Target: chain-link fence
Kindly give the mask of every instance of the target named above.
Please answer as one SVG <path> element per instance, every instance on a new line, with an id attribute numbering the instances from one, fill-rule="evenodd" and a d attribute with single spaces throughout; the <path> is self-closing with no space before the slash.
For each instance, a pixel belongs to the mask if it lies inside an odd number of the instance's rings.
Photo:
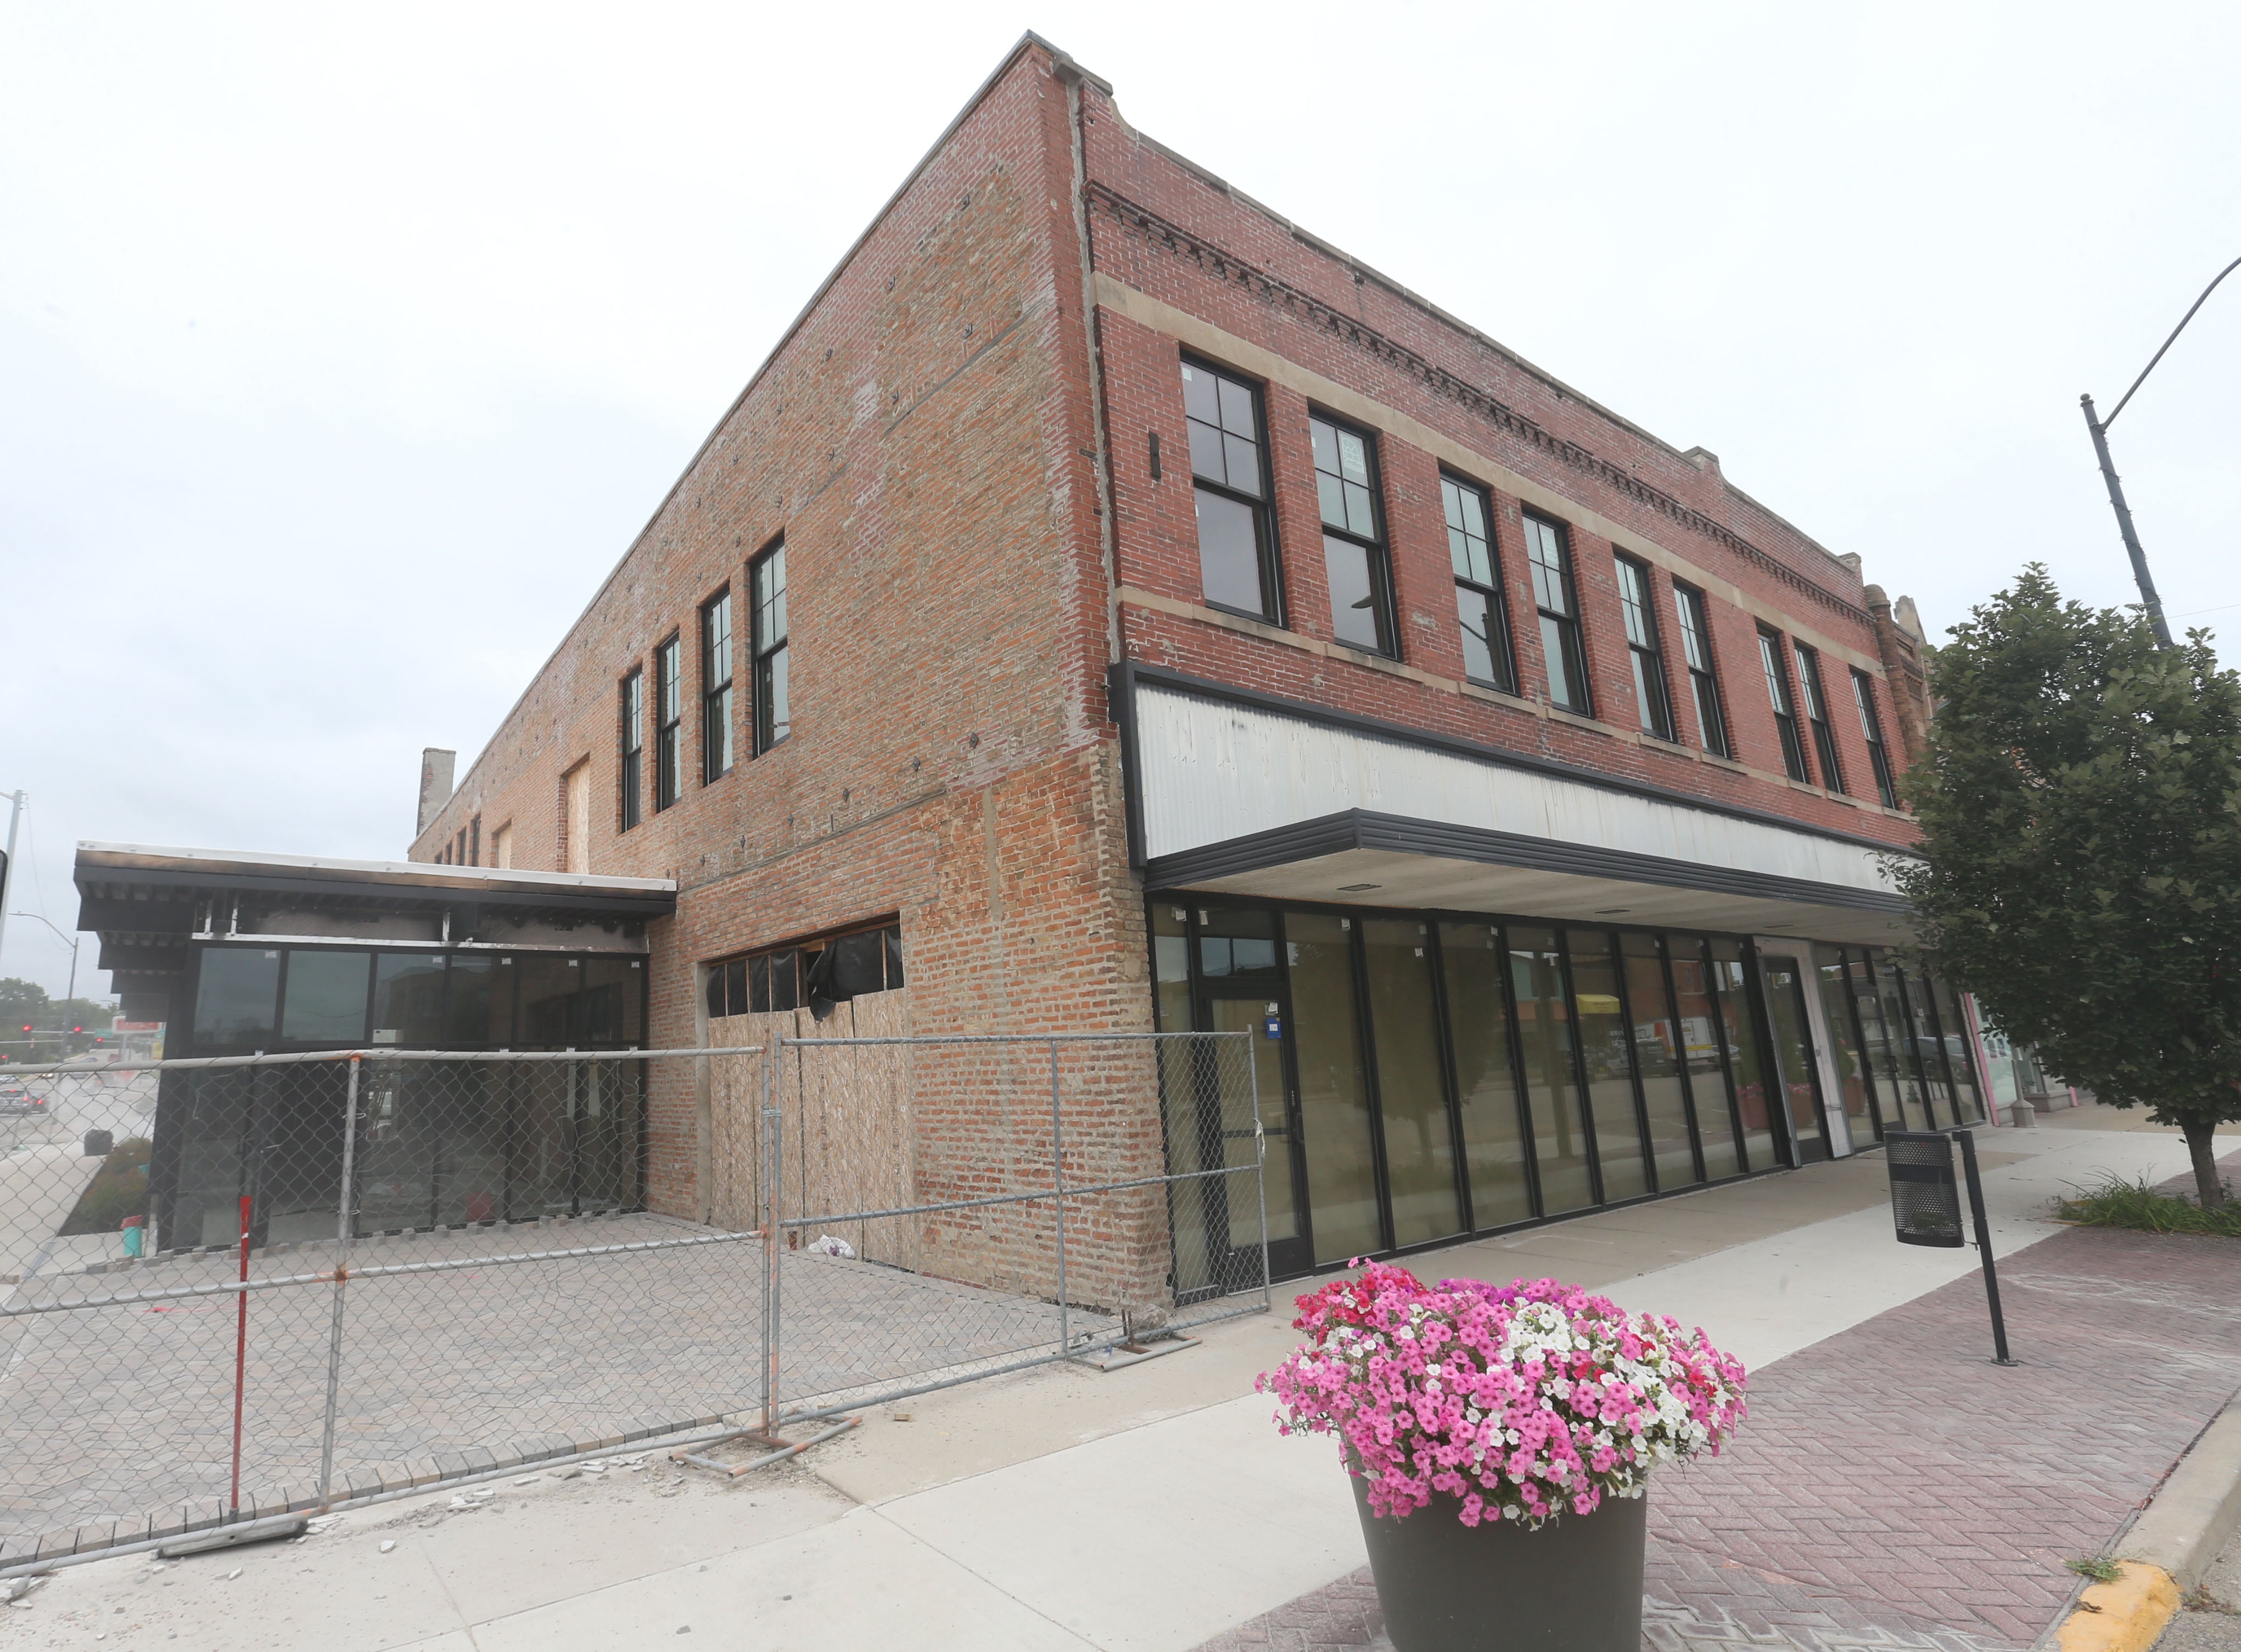
<path id="1" fill-rule="evenodd" d="M 780 1164 L 765 1225 L 783 1239 L 774 1279 L 774 1386 L 786 1419 L 813 1417 L 1044 1361 L 1133 1350 L 1145 1338 L 1269 1305 L 1261 1134 L 1254 1067 L 1247 1034 L 774 1039 L 766 1149 Z"/>
<path id="2" fill-rule="evenodd" d="M 1268 1304 L 1257 1126 L 1249 1052 L 1240 1034 L 1029 1040 L 792 1040 L 713 1050 L 531 1055 L 380 1051 L 0 1070 L 0 1568 L 657 1440 L 666 1445 L 1126 1344 L 1134 1336 Z"/>

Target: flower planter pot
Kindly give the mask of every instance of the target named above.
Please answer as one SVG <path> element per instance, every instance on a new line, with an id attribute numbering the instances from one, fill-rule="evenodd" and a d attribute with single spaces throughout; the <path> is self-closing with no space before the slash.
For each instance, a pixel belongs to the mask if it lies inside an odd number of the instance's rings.
<path id="1" fill-rule="evenodd" d="M 1398 1520 L 1373 1516 L 1361 1478 L 1349 1475 L 1388 1634 L 1399 1652 L 1640 1652 L 1647 1500 L 1608 1498 L 1589 1515 L 1566 1515 L 1537 1531 L 1497 1517 L 1468 1528 L 1460 1521 L 1458 1500 L 1436 1493 L 1429 1505 Z"/>

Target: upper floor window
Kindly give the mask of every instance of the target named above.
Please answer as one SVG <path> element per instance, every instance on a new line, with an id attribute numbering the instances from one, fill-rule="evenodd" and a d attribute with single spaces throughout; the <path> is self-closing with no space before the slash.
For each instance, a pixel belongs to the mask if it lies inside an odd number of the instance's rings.
<path id="1" fill-rule="evenodd" d="M 711 1017 L 824 1007 L 819 1019 L 835 1003 L 880 992 L 898 990 L 905 985 L 900 923 L 890 920 L 849 933 L 763 950 L 706 966 L 706 1005 Z"/>
<path id="2" fill-rule="evenodd" d="M 1550 704 L 1582 716 L 1593 715 L 1584 651 L 1565 530 L 1559 525 L 1529 513 L 1522 517 L 1526 548 L 1535 592 Z"/>
<path id="3" fill-rule="evenodd" d="M 1253 385 L 1223 372 L 1187 359 L 1181 365 L 1194 478 L 1204 600 L 1210 605 L 1281 624 L 1273 527 L 1270 522 L 1263 419 L 1260 394 Z"/>
<path id="4" fill-rule="evenodd" d="M 704 605 L 701 612 L 703 783 L 727 775 L 733 766 L 733 655 L 731 592 L 727 590 Z"/>
<path id="5" fill-rule="evenodd" d="M 1442 500 L 1456 587 L 1456 599 L 1467 676 L 1472 680 L 1513 694 L 1519 689 L 1504 593 L 1492 531 L 1492 512 L 1489 498 L 1481 487 L 1443 475 L 1441 479 Z"/>
<path id="6" fill-rule="evenodd" d="M 626 832 L 639 825 L 641 814 L 644 718 L 643 670 L 635 668 L 623 679 L 619 692 L 619 779 L 620 830 Z"/>
<path id="7" fill-rule="evenodd" d="M 1622 555 L 1616 558 L 1617 575 L 1640 723 L 1643 732 L 1661 739 L 1674 740 L 1676 732 L 1660 641 L 1651 573 L 1647 565 Z"/>
<path id="8" fill-rule="evenodd" d="M 482 841 L 482 828 L 481 817 L 478 814 L 472 818 L 467 834 L 467 863 L 471 866 L 479 866 Z"/>
<path id="9" fill-rule="evenodd" d="M 1876 708 L 1872 679 L 1865 672 L 1855 667 L 1850 673 L 1852 688 L 1866 745 L 1870 754 L 1879 799 L 1884 808 L 1899 807 L 1892 769 L 1881 732 L 1879 719 Z"/>
<path id="10" fill-rule="evenodd" d="M 1795 645 L 1803 706 L 1811 734 L 1822 785 L 1830 791 L 1843 793 L 1845 789 L 1826 700 L 1817 652 L 1802 644 Z"/>
<path id="11" fill-rule="evenodd" d="M 1676 583 L 1674 589 L 1687 666 L 1703 747 L 1719 757 L 1733 756 L 1722 711 L 1704 595 L 1700 592 Z"/>
<path id="12" fill-rule="evenodd" d="M 1810 775 L 1789 694 L 1788 672 L 1784 663 L 1783 641 L 1778 634 L 1761 628 L 1758 633 L 1758 646 L 1770 706 L 1777 726 L 1786 771 L 1792 780 L 1810 783 Z"/>
<path id="13" fill-rule="evenodd" d="M 755 754 L 766 752 L 790 735 L 788 631 L 786 548 L 782 542 L 759 556 L 750 566 L 750 598 L 753 606 L 751 642 L 755 706 Z"/>
<path id="14" fill-rule="evenodd" d="M 655 656 L 658 714 L 656 739 L 655 810 L 661 811 L 677 803 L 680 793 L 679 766 L 682 717 L 681 639 L 674 634 L 657 648 Z"/>
<path id="15" fill-rule="evenodd" d="M 1375 452 L 1367 437 L 1319 417 L 1310 420 L 1335 638 L 1357 647 L 1397 657 L 1395 630 L 1391 621 L 1390 579 L 1377 496 Z"/>

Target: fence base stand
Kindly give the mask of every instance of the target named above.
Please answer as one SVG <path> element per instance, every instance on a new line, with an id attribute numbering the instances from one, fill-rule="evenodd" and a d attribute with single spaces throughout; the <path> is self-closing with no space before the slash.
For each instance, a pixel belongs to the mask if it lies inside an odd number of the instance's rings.
<path id="1" fill-rule="evenodd" d="M 760 1446 L 776 1448 L 765 1455 L 737 1465 L 720 1462 L 699 1453 L 679 1450 L 670 1453 L 672 1461 L 712 1470 L 734 1479 L 763 1467 L 793 1456 L 814 1445 L 860 1426 L 861 1420 L 858 1415 L 839 1418 L 831 1425 L 804 1440 L 790 1442 L 774 1435 L 751 1428 L 738 1430 L 706 1443 L 704 1448 L 739 1439 Z"/>
<path id="2" fill-rule="evenodd" d="M 157 1549 L 160 1559 L 174 1559 L 211 1551 L 301 1536 L 308 1530 L 308 1516 L 298 1515 L 230 1526 L 164 1543 Z"/>
<path id="3" fill-rule="evenodd" d="M 1107 1374 L 1199 1345 L 1200 1339 L 1179 1335 L 1163 1336 L 1147 1341 L 1132 1341 L 1077 1353 L 1069 1356 L 1073 1361 Z"/>

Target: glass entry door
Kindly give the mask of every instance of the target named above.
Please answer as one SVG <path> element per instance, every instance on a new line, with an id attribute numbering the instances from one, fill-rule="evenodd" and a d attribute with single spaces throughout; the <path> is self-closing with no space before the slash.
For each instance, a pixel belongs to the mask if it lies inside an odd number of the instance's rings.
<path id="1" fill-rule="evenodd" d="M 1784 1110 L 1799 1164 L 1830 1159 L 1833 1154 L 1823 1127 L 1821 1085 L 1805 981 L 1806 966 L 1795 957 L 1767 951 L 1762 953 L 1762 966 L 1777 1078 L 1785 1103 Z"/>
<path id="2" fill-rule="evenodd" d="M 1289 1080 L 1286 1059 L 1288 1003 L 1283 992 L 1254 988 L 1251 996 L 1230 995 L 1212 986 L 1201 996 L 1201 1027 L 1215 1033 L 1248 1033 L 1254 1086 L 1249 1092 L 1226 1081 L 1221 1087 L 1220 1161 L 1227 1166 L 1250 1166 L 1256 1152 L 1251 1107 L 1256 1100 L 1267 1150 L 1261 1195 L 1265 1199 L 1271 1277 L 1306 1273 L 1314 1263 L 1303 1226 L 1296 1088 Z M 1257 1247 L 1261 1217 L 1252 1176 L 1239 1174 L 1208 1180 L 1222 1190 L 1220 1199 L 1207 1201 L 1210 1221 L 1234 1254 Z"/>

